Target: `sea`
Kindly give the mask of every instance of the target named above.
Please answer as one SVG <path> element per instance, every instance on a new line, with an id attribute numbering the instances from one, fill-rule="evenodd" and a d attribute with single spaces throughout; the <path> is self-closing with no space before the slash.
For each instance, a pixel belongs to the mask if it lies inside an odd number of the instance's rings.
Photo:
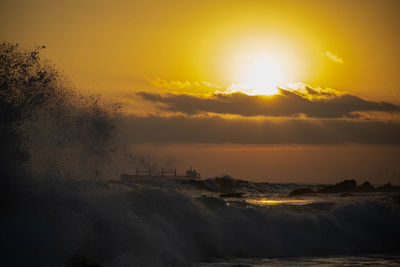
<path id="1" fill-rule="evenodd" d="M 151 204 L 152 216 L 157 216 L 164 238 L 163 243 L 187 263 L 196 266 L 258 266 L 400 266 L 400 195 L 395 193 L 334 193 L 326 194 L 318 193 L 293 196 L 288 196 L 293 190 L 306 187 L 318 192 L 324 185 L 316 184 L 274 183 L 239 180 L 227 176 L 200 180 L 196 179 L 148 177 L 136 178 L 127 183 L 111 183 L 112 186 L 122 187 L 135 194 L 142 191 L 148 199 L 156 195 L 157 203 Z M 162 190 L 162 199 L 157 198 Z"/>
<path id="2" fill-rule="evenodd" d="M 296 189 L 306 187 L 318 192 L 324 185 L 308 184 L 254 182 L 226 177 L 203 179 L 193 179 L 166 177 L 140 177 L 123 182 L 118 180 L 108 181 L 66 181 L 40 180 L 40 186 L 31 186 L 30 192 L 23 196 L 24 200 L 13 215 L 4 216 L 1 221 L 3 266 L 202 266 L 241 266 L 400 266 L 400 195 L 395 193 L 308 194 L 289 197 L 290 192 Z"/>

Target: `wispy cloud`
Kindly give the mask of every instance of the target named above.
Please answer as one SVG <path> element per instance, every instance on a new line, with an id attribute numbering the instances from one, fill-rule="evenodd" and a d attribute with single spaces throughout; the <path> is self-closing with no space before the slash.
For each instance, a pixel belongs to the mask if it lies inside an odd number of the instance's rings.
<path id="1" fill-rule="evenodd" d="M 150 83 L 157 87 L 167 88 L 172 89 L 182 89 L 201 86 L 202 85 L 198 82 L 194 81 L 194 82 L 187 80 L 169 80 L 161 79 L 157 77 L 158 78 L 151 79 L 147 79 Z"/>
<path id="2" fill-rule="evenodd" d="M 201 83 L 209 87 L 219 89 L 224 89 L 223 87 L 206 81 L 204 81 Z"/>
<path id="3" fill-rule="evenodd" d="M 329 51 L 326 51 L 325 53 L 325 57 L 326 56 L 331 60 L 337 63 L 343 64 L 344 63 L 343 59 L 342 59 L 337 55 Z"/>
<path id="4" fill-rule="evenodd" d="M 153 86 L 166 89 L 180 91 L 184 91 L 188 90 L 193 89 L 198 92 L 205 92 L 210 93 L 223 91 L 225 89 L 224 88 L 216 84 L 206 81 L 200 81 L 178 80 L 170 80 L 162 79 L 158 77 L 154 78 L 147 78 L 147 79 Z"/>

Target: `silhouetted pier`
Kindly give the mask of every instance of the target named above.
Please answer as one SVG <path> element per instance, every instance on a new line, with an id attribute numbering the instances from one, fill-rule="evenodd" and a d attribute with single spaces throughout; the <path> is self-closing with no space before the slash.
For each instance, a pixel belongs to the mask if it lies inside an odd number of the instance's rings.
<path id="1" fill-rule="evenodd" d="M 121 181 L 124 182 L 129 182 L 135 179 L 142 178 L 186 178 L 197 179 L 201 178 L 200 173 L 194 169 L 191 168 L 186 171 L 185 175 L 178 175 L 177 173 L 177 169 L 166 169 L 162 168 L 161 170 L 161 174 L 158 173 L 153 171 L 153 173 L 151 168 L 143 170 L 136 168 L 136 173 L 134 174 L 127 174 L 125 173 L 121 174 Z"/>

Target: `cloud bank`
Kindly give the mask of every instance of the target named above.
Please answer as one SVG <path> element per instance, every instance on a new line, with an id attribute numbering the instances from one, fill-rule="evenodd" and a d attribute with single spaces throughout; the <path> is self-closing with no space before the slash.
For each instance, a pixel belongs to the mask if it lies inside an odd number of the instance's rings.
<path id="1" fill-rule="evenodd" d="M 238 115 L 247 117 L 256 116 L 291 117 L 330 118 L 359 118 L 358 112 L 381 112 L 396 113 L 400 112 L 400 106 L 392 103 L 367 100 L 352 94 L 339 92 L 332 89 L 316 89 L 309 86 L 305 86 L 300 90 L 285 89 L 280 88 L 280 94 L 271 96 L 251 95 L 240 93 L 225 94 L 219 93 L 208 97 L 183 94 L 168 94 L 162 95 L 154 93 L 141 92 L 136 94 L 146 100 L 157 104 L 159 109 L 164 111 L 177 112 L 183 113 L 189 115 L 205 113 L 228 114 Z"/>
<path id="2" fill-rule="evenodd" d="M 370 121 L 337 119 L 338 120 L 322 119 L 315 120 L 303 119 L 269 120 L 239 119 L 225 119 L 218 116 L 210 117 L 186 117 L 182 116 L 166 117 L 151 116 L 147 117 L 125 116 L 122 120 L 122 132 L 120 132 L 121 140 L 126 143 L 144 143 L 148 142 L 163 143 L 213 143 L 264 144 L 288 144 L 292 143 L 303 144 L 357 143 L 364 144 L 381 144 L 400 145 L 400 123 L 396 122 Z"/>

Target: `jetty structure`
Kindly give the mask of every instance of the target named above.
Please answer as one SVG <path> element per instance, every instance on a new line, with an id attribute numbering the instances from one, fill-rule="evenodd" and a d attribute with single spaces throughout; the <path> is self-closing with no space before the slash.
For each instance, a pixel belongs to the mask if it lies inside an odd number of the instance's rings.
<path id="1" fill-rule="evenodd" d="M 185 175 L 179 175 L 177 171 L 177 169 L 169 169 L 169 170 L 162 168 L 161 171 L 161 175 L 159 174 L 155 174 L 152 170 L 151 168 L 144 170 L 142 170 L 138 168 L 136 168 L 136 173 L 134 174 L 130 174 L 122 173 L 120 177 L 122 182 L 131 182 L 137 179 L 142 178 L 171 178 L 196 179 L 200 179 L 201 177 L 200 173 L 191 167 L 187 170 L 186 171 Z"/>

